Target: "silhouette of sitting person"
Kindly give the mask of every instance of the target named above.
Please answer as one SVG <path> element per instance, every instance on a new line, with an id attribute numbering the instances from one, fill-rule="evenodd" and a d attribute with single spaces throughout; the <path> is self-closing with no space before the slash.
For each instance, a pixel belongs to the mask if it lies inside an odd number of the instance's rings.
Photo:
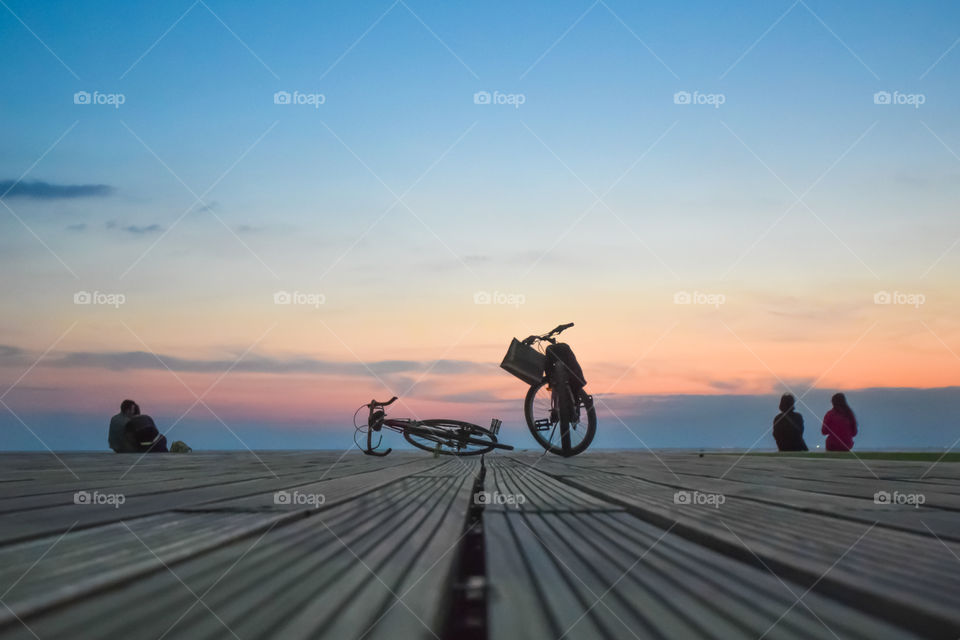
<path id="1" fill-rule="evenodd" d="M 130 452 L 153 453 L 168 452 L 167 441 L 164 435 L 160 434 L 152 418 L 148 415 L 141 415 L 139 406 L 135 407 L 136 414 L 126 423 L 124 435 L 126 450 Z"/>
<path id="2" fill-rule="evenodd" d="M 110 448 L 117 453 L 131 452 L 135 450 L 131 448 L 126 436 L 126 425 L 133 417 L 139 414 L 139 408 L 135 401 L 126 399 L 121 402 L 120 412 L 112 417 L 110 421 L 108 435 L 108 443 Z"/>
<path id="3" fill-rule="evenodd" d="M 795 411 L 795 400 L 793 394 L 787 393 L 782 395 L 779 405 L 780 413 L 773 419 L 773 434 L 779 451 L 809 451 L 803 438 L 804 424 L 802 415 Z"/>
<path id="4" fill-rule="evenodd" d="M 858 427 L 857 420 L 843 393 L 836 393 L 831 397 L 832 409 L 825 414 L 821 430 L 823 435 L 827 436 L 825 445 L 826 451 L 850 451 L 853 447 L 853 439 L 858 433 Z"/>

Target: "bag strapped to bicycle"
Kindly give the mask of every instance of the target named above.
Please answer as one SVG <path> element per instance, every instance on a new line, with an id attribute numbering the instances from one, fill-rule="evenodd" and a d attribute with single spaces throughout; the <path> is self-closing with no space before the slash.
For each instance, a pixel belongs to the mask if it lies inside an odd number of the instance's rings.
<path id="1" fill-rule="evenodd" d="M 546 356 L 524 341 L 514 338 L 511 343 L 506 354 L 501 363 L 502 368 L 526 383 L 531 385 L 539 383 L 544 375 L 546 363 Z"/>
<path id="2" fill-rule="evenodd" d="M 556 343 L 547 347 L 545 351 L 545 368 L 546 374 L 551 383 L 557 382 L 553 378 L 560 367 L 565 372 L 570 383 L 579 391 L 587 384 L 581 367 L 571 347 L 565 343 Z"/>

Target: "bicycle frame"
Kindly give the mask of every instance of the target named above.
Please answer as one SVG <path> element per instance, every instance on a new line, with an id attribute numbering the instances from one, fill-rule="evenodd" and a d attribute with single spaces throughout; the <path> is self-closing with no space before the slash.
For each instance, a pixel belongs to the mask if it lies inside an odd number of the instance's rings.
<path id="1" fill-rule="evenodd" d="M 397 400 L 396 396 L 385 403 L 374 400 L 358 409 L 354 416 L 354 423 L 357 434 L 362 431 L 363 426 L 356 423 L 357 414 L 365 407 L 369 408 L 366 426 L 366 447 L 357 441 L 355 433 L 354 441 L 365 454 L 380 457 L 384 457 L 392 452 L 392 447 L 382 451 L 376 451 L 382 441 L 381 435 L 374 444 L 374 433 L 380 434 L 384 428 L 404 435 L 407 440 L 419 448 L 430 450 L 432 445 L 424 445 L 424 441 L 435 444 L 437 452 L 458 455 L 475 455 L 494 448 L 513 450 L 512 446 L 497 442 L 496 438 L 501 424 L 501 420 L 493 419 L 488 430 L 473 424 L 460 421 L 446 420 L 422 420 L 406 418 L 387 418 L 385 408 Z M 484 451 L 469 451 L 470 447 L 488 446 Z M 443 451 L 444 446 L 454 451 Z"/>

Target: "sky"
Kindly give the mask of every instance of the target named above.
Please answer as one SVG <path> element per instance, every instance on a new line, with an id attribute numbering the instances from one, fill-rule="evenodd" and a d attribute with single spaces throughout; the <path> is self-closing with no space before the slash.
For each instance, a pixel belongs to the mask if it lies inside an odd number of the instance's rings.
<path id="1" fill-rule="evenodd" d="M 523 384 L 497 367 L 511 340 L 575 321 L 565 338 L 578 354 L 600 412 L 598 447 L 773 447 L 770 425 L 780 392 L 797 394 L 813 444 L 831 392 L 845 390 L 861 420 L 859 447 L 954 447 L 960 428 L 949 409 L 959 397 L 960 125 L 960 6 L 953 2 L 774 0 L 734 2 L 424 2 L 229 3 L 213 0 L 156 3 L 3 1 L 0 5 L 0 119 L 0 305 L 0 449 L 103 449 L 107 422 L 123 398 L 133 397 L 170 437 L 209 449 L 351 447 L 353 410 L 373 398 L 401 397 L 394 415 L 504 421 L 504 439 L 520 447 L 535 446 L 522 421 Z"/>

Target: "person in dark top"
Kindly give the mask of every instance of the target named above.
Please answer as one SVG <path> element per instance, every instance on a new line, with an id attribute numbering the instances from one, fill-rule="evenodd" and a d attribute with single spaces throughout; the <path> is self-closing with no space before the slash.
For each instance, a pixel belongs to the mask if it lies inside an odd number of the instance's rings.
<path id="1" fill-rule="evenodd" d="M 126 437 L 126 426 L 130 419 L 139 414 L 139 408 L 135 401 L 126 399 L 121 402 L 120 412 L 111 418 L 109 426 L 108 439 L 109 447 L 113 450 L 118 453 L 130 452 L 135 451 L 131 447 Z"/>
<path id="2" fill-rule="evenodd" d="M 795 411 L 795 400 L 793 394 L 787 393 L 782 395 L 779 405 L 780 413 L 773 419 L 773 435 L 776 441 L 779 451 L 809 451 L 803 437 L 804 425 L 802 415 Z"/>
<path id="3" fill-rule="evenodd" d="M 168 452 L 166 437 L 160 433 L 151 417 L 147 415 L 140 415 L 138 410 L 138 415 L 134 416 L 125 425 L 125 439 L 134 452 L 148 452 L 153 453 Z"/>

